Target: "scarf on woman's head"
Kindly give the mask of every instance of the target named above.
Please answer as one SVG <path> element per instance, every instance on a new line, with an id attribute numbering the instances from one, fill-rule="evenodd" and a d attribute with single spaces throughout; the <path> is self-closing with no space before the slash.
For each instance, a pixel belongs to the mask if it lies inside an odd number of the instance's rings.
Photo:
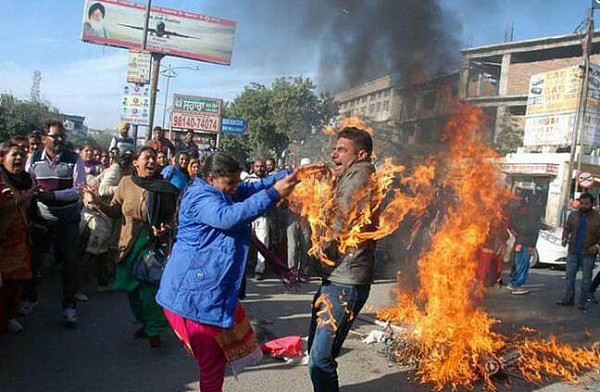
<path id="1" fill-rule="evenodd" d="M 33 182 L 31 177 L 29 173 L 22 171 L 16 174 L 12 174 L 1 165 L 0 166 L 0 174 L 5 181 L 12 187 L 20 191 L 31 189 L 33 186 Z"/>
<path id="2" fill-rule="evenodd" d="M 169 182 L 165 180 L 159 175 L 149 178 L 138 177 L 135 173 L 131 179 L 136 185 L 148 191 L 148 220 L 150 227 L 154 226 L 160 228 L 161 223 L 167 224 L 173 220 L 176 210 L 177 198 L 179 191 L 176 187 Z"/>

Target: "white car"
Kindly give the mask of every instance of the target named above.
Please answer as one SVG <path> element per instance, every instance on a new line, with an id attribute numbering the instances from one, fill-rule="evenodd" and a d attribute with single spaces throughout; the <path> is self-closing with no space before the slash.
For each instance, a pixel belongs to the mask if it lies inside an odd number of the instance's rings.
<path id="1" fill-rule="evenodd" d="M 530 266 L 535 266 L 539 264 L 554 265 L 566 265 L 567 249 L 568 248 L 561 245 L 563 228 L 558 228 L 554 229 L 550 228 L 545 230 L 540 230 L 536 246 L 536 254 L 531 257 Z"/>

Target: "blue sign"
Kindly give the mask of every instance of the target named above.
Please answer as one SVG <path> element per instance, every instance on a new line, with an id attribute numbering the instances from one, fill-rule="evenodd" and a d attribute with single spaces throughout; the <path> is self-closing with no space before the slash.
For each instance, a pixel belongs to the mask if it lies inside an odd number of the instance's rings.
<path id="1" fill-rule="evenodd" d="M 239 118 L 222 117 L 221 126 L 221 133 L 228 134 L 243 134 L 246 130 L 246 120 Z"/>

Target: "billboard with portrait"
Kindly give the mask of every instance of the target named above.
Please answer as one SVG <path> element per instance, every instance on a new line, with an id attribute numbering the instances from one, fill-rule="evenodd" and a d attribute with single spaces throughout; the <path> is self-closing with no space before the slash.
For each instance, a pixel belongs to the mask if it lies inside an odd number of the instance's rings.
<path id="1" fill-rule="evenodd" d="M 230 65 L 231 60 L 236 26 L 236 22 L 210 16 L 158 7 L 151 7 L 147 38 L 147 51 L 219 64 Z M 81 38 L 86 42 L 133 49 L 141 49 L 142 44 L 146 9 L 146 5 L 119 0 L 86 0 L 83 15 L 83 26 Z"/>

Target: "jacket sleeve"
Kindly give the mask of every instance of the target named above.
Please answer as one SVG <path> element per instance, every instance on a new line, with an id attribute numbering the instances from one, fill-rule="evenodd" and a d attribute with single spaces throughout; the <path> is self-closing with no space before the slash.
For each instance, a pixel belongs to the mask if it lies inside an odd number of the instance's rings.
<path id="1" fill-rule="evenodd" d="M 573 213 L 570 213 L 567 218 L 565 225 L 563 229 L 562 238 L 562 242 L 564 243 L 568 242 L 569 239 L 572 231 L 572 225 Z"/>
<path id="2" fill-rule="evenodd" d="M 243 201 L 231 203 L 219 195 L 207 192 L 203 192 L 189 195 L 185 203 L 181 208 L 188 217 L 197 223 L 204 224 L 222 230 L 230 230 L 241 224 L 248 223 L 261 215 L 278 201 L 279 197 L 276 191 L 272 187 L 255 194 Z"/>
<path id="3" fill-rule="evenodd" d="M 121 177 L 121 171 L 119 167 L 112 167 L 103 172 L 99 187 L 99 195 L 102 197 L 107 197 L 112 196 L 116 193 L 117 186 Z"/>
<path id="4" fill-rule="evenodd" d="M 241 182 L 238 188 L 238 191 L 235 196 L 236 200 L 243 200 L 256 193 L 260 191 L 271 187 L 278 181 L 282 179 L 292 172 L 290 171 L 282 170 L 272 175 L 257 181 L 247 181 Z"/>

